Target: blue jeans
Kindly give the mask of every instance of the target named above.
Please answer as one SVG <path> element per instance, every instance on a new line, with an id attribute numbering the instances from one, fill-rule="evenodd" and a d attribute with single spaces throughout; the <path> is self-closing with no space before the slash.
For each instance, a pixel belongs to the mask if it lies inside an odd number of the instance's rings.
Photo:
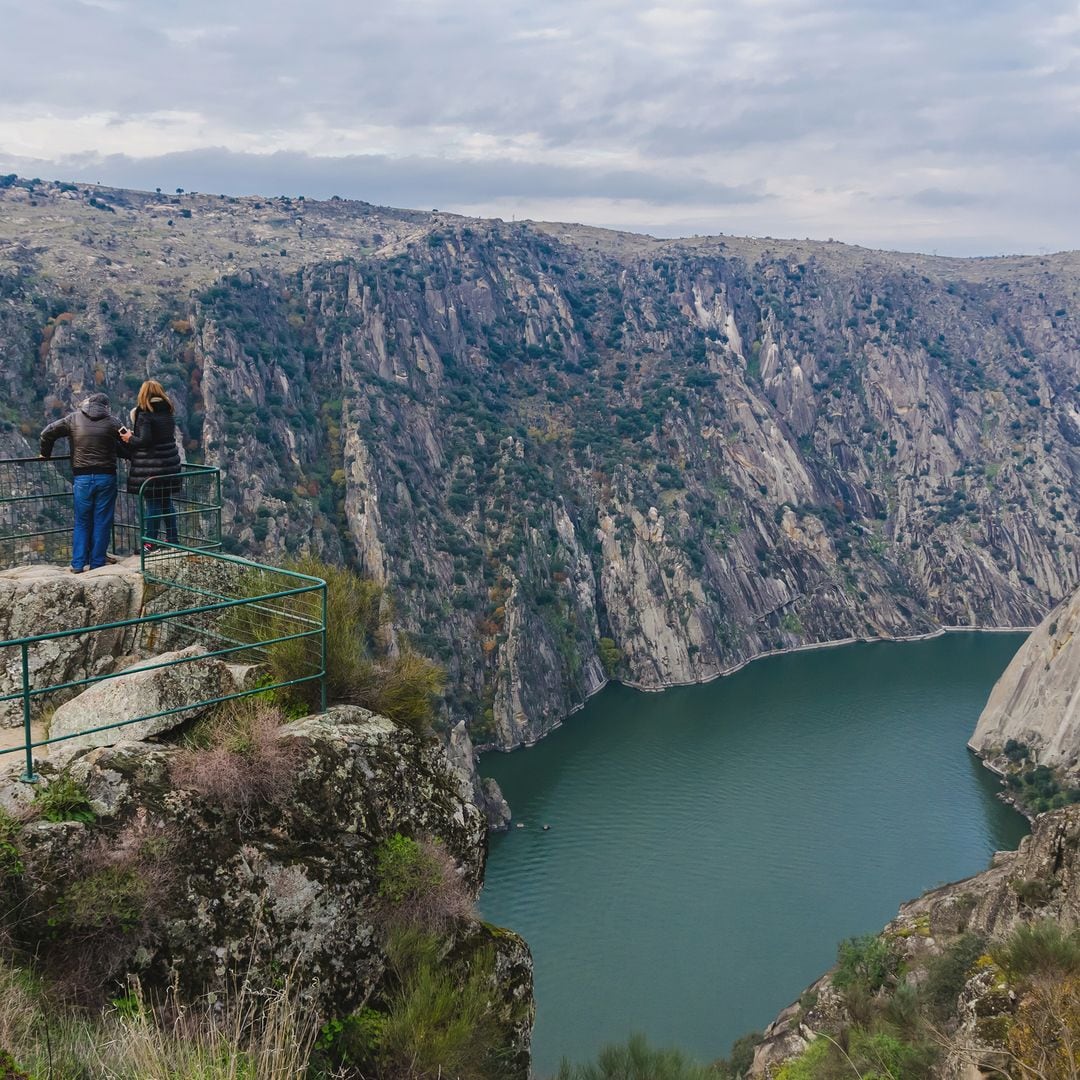
<path id="1" fill-rule="evenodd" d="M 110 543 L 117 491 L 116 475 L 81 475 L 73 478 L 74 526 L 72 546 L 72 568 L 81 571 L 87 564 L 92 569 L 106 565 L 106 553 Z"/>
<path id="2" fill-rule="evenodd" d="M 177 514 L 172 500 L 171 493 L 168 489 L 156 490 L 149 484 L 145 497 L 145 524 L 146 536 L 155 541 L 159 534 L 160 523 L 164 522 L 166 538 L 169 543 L 178 543 Z"/>

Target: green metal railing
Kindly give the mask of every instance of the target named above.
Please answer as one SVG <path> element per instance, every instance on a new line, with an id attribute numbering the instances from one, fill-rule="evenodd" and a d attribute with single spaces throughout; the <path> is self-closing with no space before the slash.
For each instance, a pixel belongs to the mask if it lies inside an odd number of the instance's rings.
<path id="1" fill-rule="evenodd" d="M 140 550 L 144 592 L 141 615 L 95 625 L 39 627 L 40 633 L 0 641 L 0 726 L 23 727 L 23 744 L 0 750 L 0 756 L 22 752 L 25 762 L 24 781 L 35 781 L 34 751 L 41 747 L 174 714 L 184 719 L 230 699 L 297 686 L 314 708 L 325 710 L 326 628 L 326 585 L 321 579 L 221 553 L 220 475 L 215 468 L 190 465 L 180 477 L 149 479 L 134 500 L 129 517 L 118 524 L 134 550 Z M 141 670 L 155 670 L 209 662 L 262 666 L 264 677 L 231 691 L 184 701 L 173 707 L 80 730 L 67 735 L 34 739 L 33 724 L 49 710 L 87 688 Z M 58 508 L 66 506 L 70 515 L 70 482 L 65 505 L 63 487 L 47 476 L 47 484 L 24 481 L 0 489 L 0 553 L 22 552 L 22 562 L 43 562 L 47 554 L 65 550 L 57 538 L 66 528 Z M 54 467 L 51 462 L 0 460 L 0 478 L 7 466 Z M 193 645 L 202 649 L 189 656 L 158 661 L 155 657 Z M 123 670 L 113 670 L 116 656 L 148 657 Z M 67 555 L 70 559 L 70 528 L 67 524 Z M 70 613 L 54 613 L 60 623 Z"/>
<path id="2" fill-rule="evenodd" d="M 70 561 L 72 526 L 72 486 L 67 464 L 69 459 L 65 457 L 52 459 L 28 458 L 0 459 L 0 568 L 34 562 L 59 563 Z"/>
<path id="3" fill-rule="evenodd" d="M 34 458 L 0 459 L 0 569 L 31 563 L 62 564 L 70 562 L 73 514 L 69 456 L 48 459 Z M 163 533 L 175 523 L 179 543 L 201 549 L 221 547 L 221 496 L 220 469 L 185 463 L 178 474 L 165 481 L 144 481 L 139 495 L 126 492 L 126 462 L 120 463 L 111 550 L 120 556 L 139 552 L 146 530 Z M 155 494 L 165 482 L 170 511 L 165 512 Z"/>
<path id="4" fill-rule="evenodd" d="M 204 550 L 221 548 L 221 481 L 219 468 L 184 463 L 179 474 L 144 481 L 137 496 L 123 492 L 118 499 L 113 531 L 114 552 L 140 552 L 144 541 L 149 537 L 174 535 L 176 543 L 189 548 Z"/>

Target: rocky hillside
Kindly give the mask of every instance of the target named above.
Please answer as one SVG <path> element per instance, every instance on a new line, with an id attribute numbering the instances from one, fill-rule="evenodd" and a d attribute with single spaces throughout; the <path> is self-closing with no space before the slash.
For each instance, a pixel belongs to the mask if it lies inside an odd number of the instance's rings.
<path id="1" fill-rule="evenodd" d="M 189 454 L 225 468 L 233 545 L 257 553 L 313 546 L 331 558 L 351 560 L 391 586 L 400 620 L 451 672 L 447 722 L 467 720 L 475 741 L 504 748 L 536 740 L 611 676 L 649 688 L 707 678 L 770 650 L 819 641 L 924 633 L 943 625 L 1031 625 L 1080 582 L 1076 527 L 1080 457 L 1080 256 L 961 261 L 867 251 L 835 244 L 722 238 L 664 241 L 591 229 L 392 211 L 357 203 L 151 194 L 13 180 L 0 193 L 0 374 L 9 386 L 0 441 L 12 453 L 83 390 L 101 386 L 126 403 L 147 373 L 162 378 L 178 398 Z"/>
<path id="2" fill-rule="evenodd" d="M 1057 770 L 1074 784 L 1080 781 L 1080 592 L 1054 609 L 1027 639 L 996 684 L 968 746 L 1003 771 L 1023 761 Z"/>
<path id="3" fill-rule="evenodd" d="M 1080 1017 L 1080 806 L 1040 815 L 1017 852 L 997 853 L 989 869 L 971 878 L 937 888 L 902 906 L 898 917 L 879 935 L 848 941 L 839 948 L 839 965 L 816 983 L 767 1028 L 755 1051 L 751 1074 L 796 1080 L 845 1074 L 844 1065 L 862 1075 L 893 1075 L 958 1080 L 993 1075 L 1028 1078 L 1075 1076 Z"/>

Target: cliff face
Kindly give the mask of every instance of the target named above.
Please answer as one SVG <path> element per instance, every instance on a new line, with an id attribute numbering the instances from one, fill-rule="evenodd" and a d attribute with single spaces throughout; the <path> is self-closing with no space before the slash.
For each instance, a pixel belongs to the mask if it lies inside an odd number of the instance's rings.
<path id="1" fill-rule="evenodd" d="M 1009 740 L 1025 745 L 1036 763 L 1058 769 L 1075 780 L 1080 779 L 1080 613 L 1080 592 L 1054 609 L 1027 639 L 995 686 L 969 743 L 970 748 L 988 760 L 999 757 Z"/>
<path id="2" fill-rule="evenodd" d="M 506 748 L 538 739 L 612 675 L 647 688 L 708 678 L 772 649 L 819 641 L 924 633 L 942 625 L 1031 625 L 1080 582 L 1076 534 L 1080 433 L 1079 258 L 943 260 L 808 243 L 727 239 L 662 241 L 577 227 L 476 221 L 350 205 L 183 197 L 178 200 L 104 191 L 115 212 L 86 208 L 85 193 L 0 192 L 17 214 L 0 254 L 0 370 L 17 383 L 4 440 L 15 449 L 71 395 L 100 384 L 122 398 L 149 372 L 177 391 L 190 452 L 227 470 L 227 515 L 236 547 L 258 553 L 312 546 L 331 558 L 351 558 L 394 590 L 398 621 L 450 670 L 449 721 L 467 720 L 474 742 Z M 157 272 L 142 253 L 161 254 Z"/>

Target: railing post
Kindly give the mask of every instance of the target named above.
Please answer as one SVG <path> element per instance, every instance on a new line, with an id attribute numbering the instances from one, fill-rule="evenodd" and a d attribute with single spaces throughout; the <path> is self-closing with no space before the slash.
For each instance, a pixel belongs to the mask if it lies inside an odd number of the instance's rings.
<path id="1" fill-rule="evenodd" d="M 320 680 L 321 713 L 325 714 L 327 710 L 327 601 L 328 584 L 324 583 L 321 589 L 322 628 L 321 637 L 321 665 L 322 673 Z"/>
<path id="2" fill-rule="evenodd" d="M 38 778 L 34 771 L 33 751 L 32 744 L 33 740 L 31 718 L 28 653 L 28 644 L 24 641 L 21 646 L 22 688 L 23 717 L 25 758 L 26 768 L 21 780 L 28 783 L 36 783 Z"/>

